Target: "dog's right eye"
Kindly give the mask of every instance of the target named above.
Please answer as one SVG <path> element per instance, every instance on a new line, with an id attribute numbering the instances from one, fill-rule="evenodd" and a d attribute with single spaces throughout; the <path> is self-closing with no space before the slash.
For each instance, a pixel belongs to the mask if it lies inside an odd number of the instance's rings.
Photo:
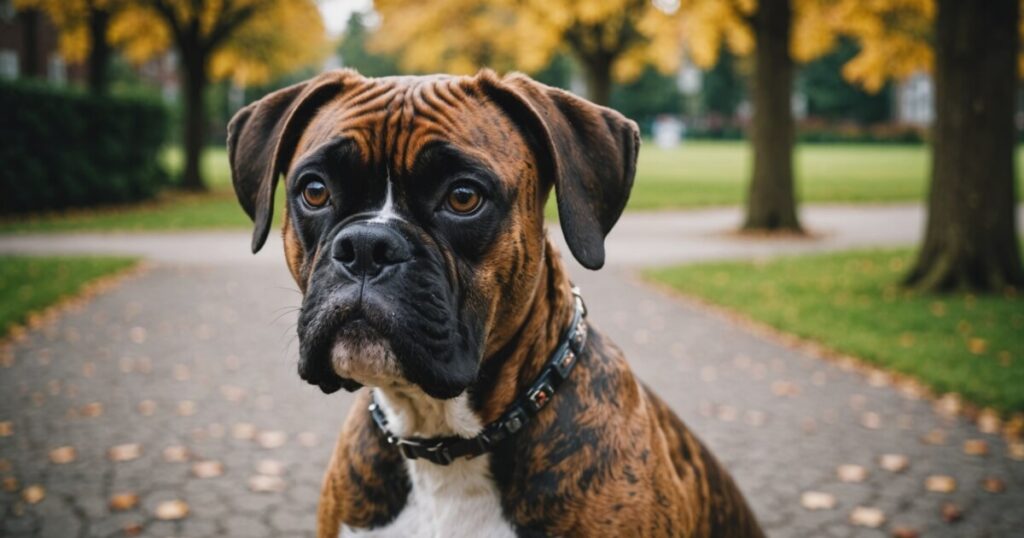
<path id="1" fill-rule="evenodd" d="M 302 191 L 303 198 L 308 205 L 313 208 L 319 208 L 324 206 L 328 201 L 330 197 L 329 190 L 323 182 L 316 180 L 312 180 L 306 184 Z"/>

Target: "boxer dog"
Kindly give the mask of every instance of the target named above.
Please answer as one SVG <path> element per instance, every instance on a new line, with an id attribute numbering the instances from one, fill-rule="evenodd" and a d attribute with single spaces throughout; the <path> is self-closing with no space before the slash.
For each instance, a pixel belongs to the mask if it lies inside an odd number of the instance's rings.
<path id="1" fill-rule="evenodd" d="M 636 379 L 617 347 L 586 324 L 583 304 L 544 228 L 544 208 L 550 192 L 555 191 L 561 229 L 573 256 L 587 269 L 604 265 L 604 239 L 623 212 L 634 178 L 639 140 L 637 125 L 616 112 L 515 74 L 501 78 L 486 70 L 473 77 L 448 76 L 368 78 L 342 69 L 272 93 L 239 111 L 229 125 L 228 147 L 234 186 L 241 205 L 256 224 L 251 249 L 260 250 L 269 232 L 278 177 L 283 175 L 286 206 L 283 234 L 287 264 L 303 295 L 298 323 L 300 376 L 326 393 L 361 390 L 343 428 L 324 480 L 318 515 L 319 536 L 484 537 L 529 536 L 630 537 L 634 536 L 759 537 L 763 533 L 731 477 L 666 404 Z"/>

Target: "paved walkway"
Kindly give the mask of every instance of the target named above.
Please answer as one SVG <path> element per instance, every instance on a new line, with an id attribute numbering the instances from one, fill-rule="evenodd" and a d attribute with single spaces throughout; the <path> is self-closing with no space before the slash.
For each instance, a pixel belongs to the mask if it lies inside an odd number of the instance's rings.
<path id="1" fill-rule="evenodd" d="M 0 352 L 0 536 L 310 536 L 321 473 L 351 396 L 324 396 L 294 375 L 294 323 L 299 297 L 284 267 L 278 243 L 254 258 L 247 253 L 248 234 L 241 232 L 202 234 L 94 236 L 0 237 L 0 252 L 116 252 L 145 254 L 154 266 Z M 934 411 L 935 404 L 894 387 L 884 375 L 866 375 L 763 338 L 686 301 L 666 297 L 636 280 L 630 267 L 645 262 L 667 262 L 914 242 L 920 237 L 921 213 L 910 207 L 851 208 L 808 208 L 804 221 L 823 234 L 822 239 L 751 241 L 722 234 L 739 216 L 728 210 L 626 217 L 609 242 L 610 266 L 599 272 L 572 271 L 587 296 L 592 320 L 624 348 L 639 376 L 661 394 L 731 469 L 771 536 L 886 536 L 903 527 L 925 536 L 1020 536 L 1024 525 L 1024 463 L 1010 458 L 1004 441 L 966 421 Z M 879 509 L 886 519 L 877 530 L 849 524 L 856 507 Z M 948 523 L 941 517 L 945 502 L 961 511 L 960 521 Z M 836 506 L 809 511 L 802 501 Z M 906 456 L 887 459 L 887 471 L 879 461 L 884 453 Z"/>

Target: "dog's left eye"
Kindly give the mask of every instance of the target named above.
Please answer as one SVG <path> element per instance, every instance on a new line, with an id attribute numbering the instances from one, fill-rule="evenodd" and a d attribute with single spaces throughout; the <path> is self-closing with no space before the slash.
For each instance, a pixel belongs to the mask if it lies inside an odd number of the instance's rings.
<path id="1" fill-rule="evenodd" d="M 313 208 L 319 208 L 324 206 L 330 198 L 330 194 L 325 184 L 320 181 L 314 180 L 306 184 L 302 191 L 302 195 L 306 203 Z"/>
<path id="2" fill-rule="evenodd" d="M 483 201 L 483 197 L 475 187 L 463 184 L 456 186 L 450 190 L 447 196 L 447 204 L 450 210 L 455 213 L 461 215 L 467 215 L 472 213 L 478 209 Z"/>

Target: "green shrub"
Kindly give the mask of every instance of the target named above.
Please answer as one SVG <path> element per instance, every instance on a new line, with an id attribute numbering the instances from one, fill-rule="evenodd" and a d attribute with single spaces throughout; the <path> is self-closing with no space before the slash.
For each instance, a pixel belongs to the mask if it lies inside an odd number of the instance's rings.
<path id="1" fill-rule="evenodd" d="M 0 84 L 0 108 L 3 112 L 0 131 L 0 214 L 33 212 L 138 201 L 155 195 L 170 179 L 157 156 L 165 143 L 168 126 L 168 113 L 162 103 L 151 98 L 135 97 L 98 97 L 75 91 L 22 82 Z"/>

